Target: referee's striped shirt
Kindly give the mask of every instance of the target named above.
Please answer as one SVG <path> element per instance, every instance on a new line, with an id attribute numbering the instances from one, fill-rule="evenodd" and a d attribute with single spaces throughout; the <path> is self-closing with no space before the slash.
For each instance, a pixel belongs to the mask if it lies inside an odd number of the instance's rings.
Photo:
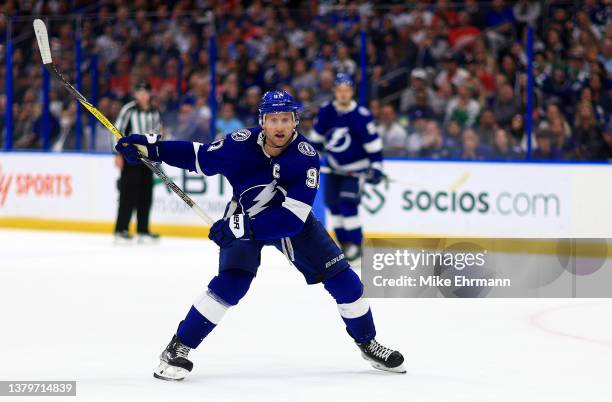
<path id="1" fill-rule="evenodd" d="M 134 133 L 141 134 L 156 133 L 161 134 L 161 117 L 158 110 L 150 108 L 147 110 L 140 109 L 136 101 L 131 101 L 124 105 L 120 111 L 115 125 L 119 131 L 126 136 Z"/>

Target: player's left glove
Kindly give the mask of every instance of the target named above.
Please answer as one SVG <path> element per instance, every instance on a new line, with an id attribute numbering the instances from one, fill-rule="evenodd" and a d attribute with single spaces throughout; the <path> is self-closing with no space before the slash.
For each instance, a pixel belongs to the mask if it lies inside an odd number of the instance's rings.
<path id="1" fill-rule="evenodd" d="M 240 214 L 235 214 L 230 217 L 218 220 L 212 226 L 209 232 L 209 239 L 215 242 L 220 247 L 226 247 L 233 241 L 236 239 L 249 238 L 251 237 L 250 227 L 248 215 Z"/>
<path id="2" fill-rule="evenodd" d="M 122 154 L 128 163 L 132 165 L 136 165 L 141 163 L 140 158 L 143 157 L 147 158 L 155 162 L 161 162 L 157 148 L 157 141 L 159 140 L 160 136 L 156 134 L 145 135 L 139 134 L 133 134 L 121 138 L 115 147 L 116 151 Z"/>
<path id="3" fill-rule="evenodd" d="M 375 185 L 379 184 L 385 176 L 385 175 L 381 169 L 374 167 L 370 167 L 366 173 L 366 182 L 370 184 Z"/>

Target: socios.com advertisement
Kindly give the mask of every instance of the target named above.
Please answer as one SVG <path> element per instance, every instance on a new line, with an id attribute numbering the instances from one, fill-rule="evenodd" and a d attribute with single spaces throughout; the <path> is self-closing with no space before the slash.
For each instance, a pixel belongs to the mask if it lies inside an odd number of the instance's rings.
<path id="1" fill-rule="evenodd" d="M 375 187 L 365 186 L 363 196 L 362 218 L 370 233 L 377 234 L 453 235 L 537 236 L 557 236 L 561 233 L 571 232 L 570 220 L 572 209 L 571 187 L 573 170 L 568 167 L 551 166 L 515 165 L 510 166 L 502 163 L 475 163 L 471 164 L 412 162 L 388 162 L 384 168 L 390 180 Z"/>

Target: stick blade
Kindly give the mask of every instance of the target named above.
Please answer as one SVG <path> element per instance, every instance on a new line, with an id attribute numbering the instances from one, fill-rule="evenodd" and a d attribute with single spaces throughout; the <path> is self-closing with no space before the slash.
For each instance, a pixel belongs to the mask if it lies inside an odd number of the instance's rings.
<path id="1" fill-rule="evenodd" d="M 44 23 L 41 19 L 36 19 L 33 21 L 33 25 L 41 56 L 43 64 L 48 64 L 52 63 L 51 50 L 50 52 L 49 40 L 46 27 Z"/>

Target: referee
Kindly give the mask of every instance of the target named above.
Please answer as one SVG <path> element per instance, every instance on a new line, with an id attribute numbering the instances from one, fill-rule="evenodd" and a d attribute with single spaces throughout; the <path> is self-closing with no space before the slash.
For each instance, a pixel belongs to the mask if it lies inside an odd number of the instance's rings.
<path id="1" fill-rule="evenodd" d="M 129 165 L 119 153 L 115 157 L 115 164 L 121 171 L 121 176 L 119 182 L 119 205 L 115 229 L 115 244 L 126 244 L 131 242 L 132 237 L 127 230 L 131 219 L 133 210 L 136 209 L 137 223 L 137 239 L 139 243 L 156 243 L 159 239 L 159 235 L 150 233 L 149 228 L 149 218 L 152 201 L 153 183 L 153 173 L 144 165 Z M 134 88 L 134 100 L 124 105 L 120 111 L 115 124 L 119 131 L 125 135 L 151 133 L 161 133 L 161 123 L 160 112 L 151 106 L 150 86 L 147 82 L 141 81 Z"/>

